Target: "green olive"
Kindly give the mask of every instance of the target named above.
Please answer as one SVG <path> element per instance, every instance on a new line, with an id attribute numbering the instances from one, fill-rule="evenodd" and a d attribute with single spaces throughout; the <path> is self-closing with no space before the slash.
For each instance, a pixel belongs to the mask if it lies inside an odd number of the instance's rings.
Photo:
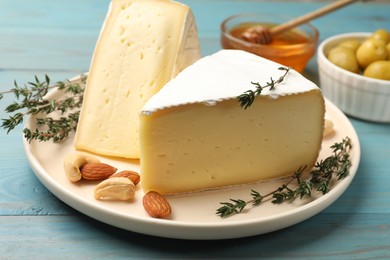
<path id="1" fill-rule="evenodd" d="M 349 48 L 341 46 L 338 46 L 334 47 L 329 51 L 328 56 L 329 61 L 342 68 L 349 71 L 354 73 L 358 73 L 359 72 L 359 68 L 357 60 L 355 54 L 353 50 Z"/>
<path id="2" fill-rule="evenodd" d="M 371 36 L 371 38 L 378 39 L 385 41 L 385 43 L 389 43 L 390 41 L 390 32 L 385 29 L 379 29 L 375 31 Z"/>
<path id="3" fill-rule="evenodd" d="M 390 60 L 390 41 L 386 46 L 386 47 L 388 54 L 388 60 Z"/>
<path id="4" fill-rule="evenodd" d="M 371 38 L 369 38 L 364 41 L 358 49 L 356 53 L 357 60 L 359 64 L 362 68 L 365 68 L 371 63 L 378 60 L 384 60 L 386 59 L 388 55 L 388 51 L 386 49 L 386 44 L 383 40 Z"/>
<path id="5" fill-rule="evenodd" d="M 370 64 L 364 71 L 363 75 L 367 77 L 385 80 L 390 80 L 390 61 L 388 60 L 383 60 L 379 61 L 376 61 Z"/>
<path id="6" fill-rule="evenodd" d="M 338 46 L 341 46 L 346 47 L 352 49 L 355 53 L 361 44 L 362 43 L 355 39 L 348 39 L 346 40 L 345 40 L 339 43 Z"/>

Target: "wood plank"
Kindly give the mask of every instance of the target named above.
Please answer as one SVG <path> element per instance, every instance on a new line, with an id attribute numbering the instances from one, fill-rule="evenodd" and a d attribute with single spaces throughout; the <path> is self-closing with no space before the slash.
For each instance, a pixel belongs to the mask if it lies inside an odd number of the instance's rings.
<path id="1" fill-rule="evenodd" d="M 129 259 L 201 259 L 205 258 L 220 259 L 235 259 L 264 258 L 283 259 L 287 258 L 300 259 L 328 259 L 336 257 L 338 259 L 385 259 L 390 257 L 390 241 L 388 236 L 390 229 L 390 214 L 361 214 L 347 213 L 345 214 L 324 214 L 318 215 L 309 220 L 277 232 L 241 239 L 206 241 L 197 241 L 169 239 L 140 235 L 103 224 L 85 216 L 52 216 L 36 217 L 32 216 L 20 217 L 0 216 L 0 223 L 0 250 L 2 259 L 72 259 L 76 257 L 80 259 L 124 258 Z M 342 237 L 343 241 L 338 240 Z"/>
<path id="2" fill-rule="evenodd" d="M 2 178 L 0 178 L 0 215 L 42 215 L 65 214 L 74 214 L 73 210 L 59 200 L 46 189 L 35 176 L 29 165 L 22 146 L 21 126 L 17 130 L 8 135 L 2 130 L 0 132 L 0 138 L 1 142 L 0 149 L 0 173 Z M 5 140 L 7 145 L 3 145 Z"/>
<path id="3" fill-rule="evenodd" d="M 29 82 L 34 82 L 36 76 L 42 81 L 44 81 L 45 75 L 49 75 L 50 79 L 52 83 L 72 78 L 85 72 L 85 69 L 72 69 L 68 70 L 62 69 L 57 70 L 55 69 L 47 69 L 43 70 L 35 69 L 28 69 L 24 70 L 20 69 L 16 69 L 14 70 L 0 70 L 0 91 L 4 91 L 12 89 L 14 87 L 14 83 L 15 79 L 19 86 L 22 86 Z M 0 102 L 0 116 L 2 116 L 4 104 L 9 104 L 9 101 L 12 101 L 11 94 L 4 97 L 3 102 Z"/>

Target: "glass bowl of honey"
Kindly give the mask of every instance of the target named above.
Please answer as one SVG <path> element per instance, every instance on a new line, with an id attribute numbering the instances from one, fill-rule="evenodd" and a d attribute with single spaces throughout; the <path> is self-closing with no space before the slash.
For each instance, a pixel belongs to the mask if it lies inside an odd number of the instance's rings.
<path id="1" fill-rule="evenodd" d="M 289 30 L 273 36 L 271 42 L 267 44 L 256 43 L 247 37 L 249 31 L 253 32 L 255 27 L 260 26 L 268 28 L 291 20 L 291 17 L 273 14 L 251 13 L 244 13 L 229 17 L 222 22 L 221 27 L 221 44 L 224 49 L 237 49 L 246 51 L 295 69 L 295 70 L 302 73 L 308 62 L 316 52 L 318 42 L 319 34 L 318 30 L 310 24 L 306 23 Z"/>

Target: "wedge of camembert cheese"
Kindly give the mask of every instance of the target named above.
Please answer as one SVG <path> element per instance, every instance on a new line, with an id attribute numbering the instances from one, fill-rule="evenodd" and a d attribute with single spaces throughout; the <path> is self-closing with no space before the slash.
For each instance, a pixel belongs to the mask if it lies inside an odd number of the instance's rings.
<path id="1" fill-rule="evenodd" d="M 190 7 L 170 0 L 112 0 L 111 4 L 100 34 L 94 53 L 87 81 L 86 90 L 77 131 L 75 145 L 76 149 L 89 151 L 98 154 L 129 158 L 139 158 L 139 113 L 145 102 L 170 80 L 186 67 L 201 57 L 196 25 Z"/>
<path id="2" fill-rule="evenodd" d="M 273 179 L 293 174 L 301 167 L 306 166 L 310 170 L 316 162 L 321 147 L 324 124 L 325 105 L 323 96 L 319 88 L 294 70 L 290 70 L 282 82 L 276 85 L 274 89 L 264 88 L 261 95 L 256 97 L 252 105 L 246 110 L 240 107 L 237 97 L 248 90 L 255 90 L 254 82 L 264 85 L 272 79 L 278 80 L 285 72 L 278 69 L 281 65 L 246 52 L 235 50 L 224 50 L 203 58 L 187 68 L 149 100 L 143 108 L 140 117 L 140 133 L 142 186 L 145 192 L 152 190 L 165 194 L 173 194 L 198 191 Z"/>

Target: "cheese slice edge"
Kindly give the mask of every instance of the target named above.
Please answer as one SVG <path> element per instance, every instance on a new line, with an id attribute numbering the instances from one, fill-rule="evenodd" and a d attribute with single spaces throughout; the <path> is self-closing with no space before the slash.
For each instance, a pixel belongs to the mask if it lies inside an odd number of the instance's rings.
<path id="1" fill-rule="evenodd" d="M 192 13 L 189 7 L 180 3 L 168 0 L 113 0 L 109 10 L 96 46 L 92 60 L 75 140 L 75 148 L 103 155 L 131 158 L 139 158 L 139 112 L 147 100 L 162 88 L 169 80 L 177 75 L 183 69 L 197 60 L 201 56 L 195 21 Z"/>

